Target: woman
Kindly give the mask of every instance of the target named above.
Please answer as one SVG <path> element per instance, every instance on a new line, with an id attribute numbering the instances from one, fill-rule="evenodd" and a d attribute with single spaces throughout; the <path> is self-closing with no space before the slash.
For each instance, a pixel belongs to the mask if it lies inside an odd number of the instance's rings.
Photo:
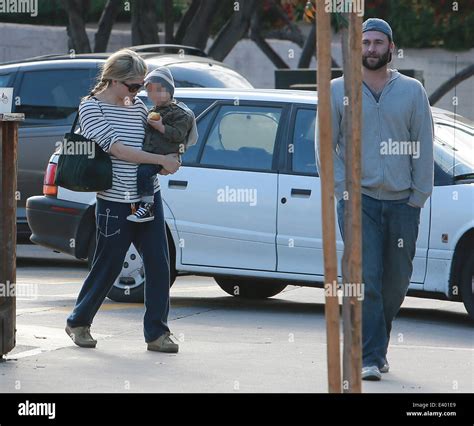
<path id="1" fill-rule="evenodd" d="M 136 95 L 142 86 L 147 69 L 145 61 L 132 51 L 123 49 L 110 56 L 103 68 L 99 82 L 92 91 L 90 96 L 83 99 L 79 108 L 79 119 L 82 135 L 97 142 L 100 147 L 112 157 L 113 184 L 110 189 L 97 193 L 96 216 L 97 231 L 96 236 L 96 247 L 91 270 L 86 278 L 73 311 L 67 319 L 66 332 L 79 347 L 94 348 L 97 342 L 89 333 L 93 319 L 121 270 L 124 259 L 131 243 L 135 245 L 143 260 L 146 281 L 145 298 L 144 334 L 148 350 L 178 353 L 178 344 L 171 339 L 167 321 L 170 306 L 169 295 L 170 282 L 168 245 L 158 176 L 154 183 L 154 220 L 146 223 L 132 223 L 125 218 L 132 213 L 132 204 L 140 200 L 136 186 L 136 174 L 139 163 L 162 165 L 162 174 L 175 173 L 181 165 L 176 154 L 160 155 L 141 151 L 148 111 L 145 105 Z"/>

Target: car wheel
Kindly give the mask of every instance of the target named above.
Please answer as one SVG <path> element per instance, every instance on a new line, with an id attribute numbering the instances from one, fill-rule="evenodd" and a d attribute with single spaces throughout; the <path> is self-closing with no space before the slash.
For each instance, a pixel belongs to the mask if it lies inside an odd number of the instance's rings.
<path id="1" fill-rule="evenodd" d="M 272 297 L 281 292 L 288 285 L 278 282 L 271 282 L 263 280 L 255 279 L 252 280 L 240 278 L 235 278 L 213 277 L 222 290 L 233 296 L 249 299 L 260 299 Z"/>
<path id="2" fill-rule="evenodd" d="M 464 263 L 462 267 L 460 289 L 461 296 L 465 307 L 471 319 L 474 320 L 474 252 L 471 252 L 465 259 Z"/>
<path id="3" fill-rule="evenodd" d="M 129 248 L 123 263 L 122 270 L 115 281 L 113 286 L 109 292 L 107 297 L 112 300 L 117 302 L 132 303 L 144 303 L 144 292 L 145 280 L 143 264 L 141 257 L 133 244 Z M 175 260 L 174 252 L 170 246 L 169 250 L 170 256 L 170 288 L 176 279 Z M 89 248 L 88 263 L 89 269 L 91 269 L 93 256 L 95 249 L 95 237 L 92 237 Z"/>

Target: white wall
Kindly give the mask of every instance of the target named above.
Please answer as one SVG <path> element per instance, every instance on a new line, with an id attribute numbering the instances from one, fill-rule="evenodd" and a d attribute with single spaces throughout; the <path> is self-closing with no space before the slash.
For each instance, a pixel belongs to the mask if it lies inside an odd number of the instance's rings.
<path id="1" fill-rule="evenodd" d="M 0 24 L 0 62 L 21 59 L 41 55 L 56 53 L 68 53 L 66 28 L 47 26 L 21 25 L 16 24 Z M 405 49 L 403 59 L 394 57 L 392 68 L 411 68 L 424 70 L 425 85 L 428 95 L 454 74 L 456 55 L 458 62 L 458 71 L 474 61 L 474 49 L 462 52 L 453 52 L 440 49 Z M 244 39 L 237 44 L 224 62 L 235 69 L 247 78 L 256 88 L 274 88 L 274 65 L 250 39 Z M 474 120 L 474 78 L 472 77 L 457 86 L 458 105 L 457 112 L 462 115 Z M 296 68 L 301 50 L 297 45 L 288 41 L 270 39 L 269 43 L 291 68 Z M 131 45 L 131 35 L 129 30 L 119 30 L 115 29 L 112 33 L 108 48 L 109 52 Z M 454 90 L 442 98 L 435 106 L 453 111 L 452 100 Z M 335 34 L 332 45 L 333 57 L 342 64 L 339 36 Z M 92 47 L 95 29 L 87 29 Z M 316 62 L 313 58 L 310 68 L 315 68 Z"/>

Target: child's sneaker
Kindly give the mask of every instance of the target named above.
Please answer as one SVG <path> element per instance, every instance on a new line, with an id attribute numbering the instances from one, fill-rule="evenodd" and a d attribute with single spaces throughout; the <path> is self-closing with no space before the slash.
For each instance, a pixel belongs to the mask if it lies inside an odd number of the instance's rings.
<path id="1" fill-rule="evenodd" d="M 141 202 L 138 209 L 137 208 L 136 212 L 128 216 L 127 215 L 127 220 L 134 222 L 146 222 L 154 220 L 153 205 L 153 203 L 147 203 Z"/>

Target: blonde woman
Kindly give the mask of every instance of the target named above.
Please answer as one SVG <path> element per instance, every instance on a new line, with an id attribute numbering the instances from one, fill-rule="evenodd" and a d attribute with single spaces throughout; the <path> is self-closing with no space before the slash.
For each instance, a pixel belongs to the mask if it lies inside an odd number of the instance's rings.
<path id="1" fill-rule="evenodd" d="M 99 81 L 89 96 L 83 99 L 79 108 L 79 120 L 82 135 L 93 140 L 112 158 L 113 184 L 110 189 L 97 193 L 96 216 L 96 247 L 91 270 L 86 278 L 76 302 L 74 309 L 67 319 L 66 332 L 79 347 L 94 348 L 97 342 L 89 333 L 93 319 L 121 270 L 129 245 L 133 242 L 143 259 L 146 282 L 145 296 L 144 335 L 148 350 L 178 353 L 178 344 L 172 340 L 167 321 L 170 303 L 169 298 L 170 279 L 168 246 L 159 181 L 157 176 L 154 183 L 154 221 L 138 224 L 126 220 L 132 211 L 132 205 L 140 200 L 137 190 L 136 180 L 138 164 L 142 163 L 160 165 L 164 168 L 160 174 L 176 173 L 180 165 L 177 154 L 162 155 L 149 153 L 142 150 L 148 111 L 145 105 L 136 95 L 141 88 L 147 71 L 146 63 L 133 51 L 123 49 L 111 55 L 104 65 Z"/>

